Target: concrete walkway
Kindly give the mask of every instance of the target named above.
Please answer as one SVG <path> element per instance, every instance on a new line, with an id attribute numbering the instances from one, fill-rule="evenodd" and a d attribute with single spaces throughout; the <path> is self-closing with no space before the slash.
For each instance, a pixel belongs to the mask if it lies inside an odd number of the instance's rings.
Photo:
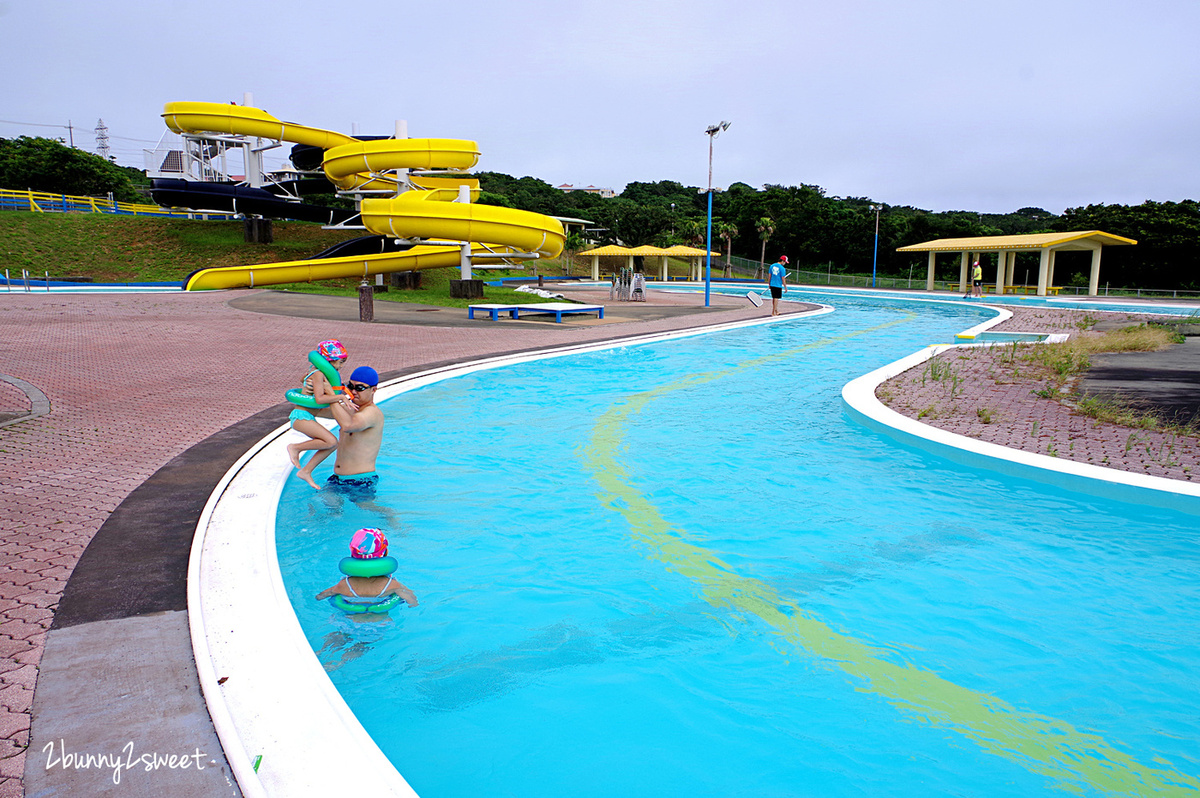
<path id="1" fill-rule="evenodd" d="M 306 353 L 321 339 L 338 338 L 349 348 L 351 366 L 369 363 L 385 374 L 497 354 L 754 318 L 766 315 L 744 299 L 716 296 L 707 310 L 698 296 L 665 295 L 626 314 L 623 302 L 605 322 L 464 322 L 466 311 L 427 313 L 402 307 L 394 320 L 380 301 L 380 323 L 356 322 L 357 301 L 249 291 L 198 294 L 98 295 L 14 294 L 0 297 L 0 373 L 0 409 L 10 423 L 0 428 L 0 711 L 0 798 L 28 795 L 236 795 L 198 693 L 187 634 L 183 572 L 196 516 L 215 480 L 250 443 L 287 418 L 280 394 L 304 375 Z M 71 755 L 91 753 L 136 760 L 146 754 L 188 754 L 205 753 L 192 769 L 130 770 L 114 785 L 112 767 L 85 768 Z M 172 683 L 189 687 L 165 696 Z"/>

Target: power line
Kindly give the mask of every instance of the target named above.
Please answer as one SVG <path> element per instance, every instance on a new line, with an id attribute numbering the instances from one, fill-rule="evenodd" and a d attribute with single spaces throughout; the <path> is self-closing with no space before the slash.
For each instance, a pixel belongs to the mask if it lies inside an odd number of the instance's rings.
<path id="1" fill-rule="evenodd" d="M 60 125 L 40 123 L 25 122 L 9 120 L 4 120 L 0 119 L 0 123 L 20 125 L 39 127 L 49 127 L 63 129 L 68 129 L 69 125 Z"/>

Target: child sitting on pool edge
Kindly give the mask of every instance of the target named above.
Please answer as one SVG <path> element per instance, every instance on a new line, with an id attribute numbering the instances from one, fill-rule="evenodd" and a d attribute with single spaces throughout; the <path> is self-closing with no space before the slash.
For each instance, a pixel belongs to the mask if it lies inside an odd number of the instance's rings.
<path id="1" fill-rule="evenodd" d="M 313 469 L 334 451 L 338 440 L 332 433 L 316 420 L 316 415 L 331 416 L 328 410 L 317 410 L 296 406 L 289 417 L 293 429 L 307 436 L 310 440 L 287 445 L 288 456 L 299 477 L 315 488 L 319 488 L 312 476 Z M 320 404 L 327 405 L 341 398 L 320 369 L 314 368 L 302 379 L 302 392 Z M 345 364 L 348 354 L 341 342 L 336 340 L 328 340 L 320 343 L 315 351 L 326 360 L 335 371 Z M 300 462 L 301 452 L 313 449 L 317 450 L 302 468 Z"/>
<path id="2" fill-rule="evenodd" d="M 396 566 L 396 561 L 387 555 L 388 541 L 383 531 L 377 528 L 362 528 L 355 532 L 350 542 L 350 557 L 339 563 L 339 568 L 346 576 L 316 596 L 316 600 L 325 600 L 336 596 L 341 597 L 340 605 L 354 608 L 347 610 L 355 621 L 363 622 L 381 620 L 386 613 L 386 609 L 374 610 L 378 605 L 396 603 L 388 600 L 390 596 L 397 596 L 412 608 L 419 603 L 414 593 L 391 576 Z M 379 575 L 351 575 L 359 572 L 374 573 Z"/>

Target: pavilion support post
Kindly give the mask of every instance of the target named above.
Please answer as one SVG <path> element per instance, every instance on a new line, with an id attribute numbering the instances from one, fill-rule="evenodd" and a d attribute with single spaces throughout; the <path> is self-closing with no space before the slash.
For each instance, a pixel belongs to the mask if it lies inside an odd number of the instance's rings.
<path id="1" fill-rule="evenodd" d="M 930 251 L 928 254 L 928 260 L 926 286 L 926 291 L 933 291 L 935 282 L 936 251 Z"/>
<path id="2" fill-rule="evenodd" d="M 668 279 L 668 257 L 664 255 L 661 259 L 660 280 L 666 282 Z"/>
<path id="3" fill-rule="evenodd" d="M 1005 279 L 1005 284 L 1011 286 L 1015 284 L 1016 252 L 1010 252 L 1006 260 Z"/>
<path id="4" fill-rule="evenodd" d="M 1098 296 L 1098 289 L 1102 247 L 1097 246 L 1092 252 L 1088 294 L 1090 296 Z"/>
<path id="5" fill-rule="evenodd" d="M 1004 294 L 1005 279 L 1007 272 L 1007 268 L 1008 252 L 1003 250 L 997 253 L 997 264 L 996 273 L 995 294 L 1000 295 Z"/>
<path id="6" fill-rule="evenodd" d="M 634 270 L 634 256 L 630 255 L 627 258 L 627 266 L 631 275 Z"/>
<path id="7" fill-rule="evenodd" d="M 965 294 L 969 292 L 970 283 L 969 280 L 969 257 L 970 253 L 962 251 L 960 259 L 960 281 L 959 290 Z"/>
<path id="8" fill-rule="evenodd" d="M 599 255 L 591 255 L 592 275 L 592 281 L 599 281 L 600 277 L 599 266 Z"/>
<path id="9" fill-rule="evenodd" d="M 1047 287 L 1049 288 L 1054 286 L 1056 260 L 1056 250 L 1051 249 L 1049 252 L 1049 257 L 1048 278 Z"/>
<path id="10" fill-rule="evenodd" d="M 1040 249 L 1040 260 L 1038 276 L 1037 296 L 1047 296 L 1047 289 L 1050 269 L 1051 251 L 1047 248 Z"/>

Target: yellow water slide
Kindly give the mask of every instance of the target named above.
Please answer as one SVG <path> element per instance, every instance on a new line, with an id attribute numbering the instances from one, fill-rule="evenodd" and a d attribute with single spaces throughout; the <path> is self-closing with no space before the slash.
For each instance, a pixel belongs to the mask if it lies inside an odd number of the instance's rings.
<path id="1" fill-rule="evenodd" d="M 424 242 L 402 252 L 205 269 L 190 276 L 185 290 L 248 287 L 350 277 L 460 265 L 463 244 L 469 244 L 474 264 L 497 263 L 507 254 L 532 253 L 544 259 L 558 256 L 566 238 L 561 224 L 549 216 L 525 211 L 472 204 L 479 194 L 478 180 L 453 174 L 423 175 L 423 171 L 464 171 L 475 167 L 480 154 L 476 142 L 456 139 L 390 139 L 366 141 L 332 131 L 281 121 L 259 108 L 203 102 L 175 102 L 166 104 L 162 118 L 173 132 L 197 135 L 212 133 L 246 136 L 320 147 L 324 151 L 323 170 L 330 181 L 344 191 L 393 192 L 394 197 L 362 199 L 360 209 L 363 224 L 371 233 Z"/>

